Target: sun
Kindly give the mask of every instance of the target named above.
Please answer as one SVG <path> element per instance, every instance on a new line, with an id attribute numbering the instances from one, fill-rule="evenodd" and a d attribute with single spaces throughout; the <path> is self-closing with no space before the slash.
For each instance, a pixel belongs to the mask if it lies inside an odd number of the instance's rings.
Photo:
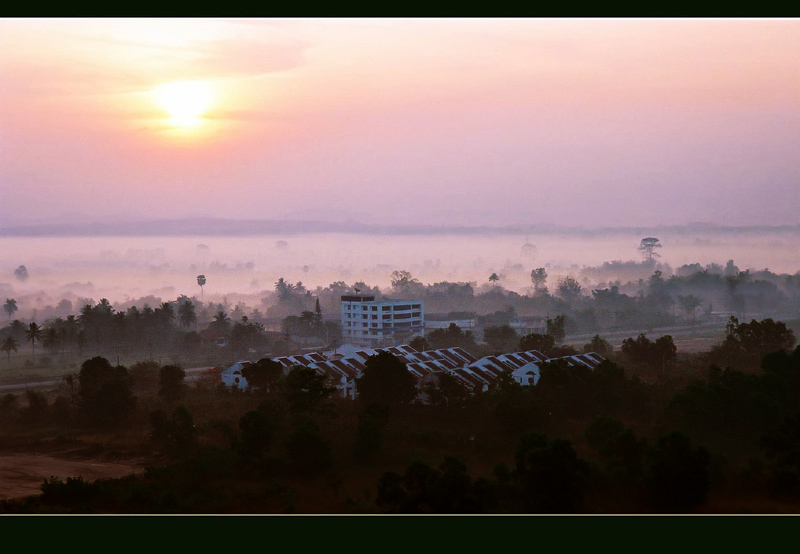
<path id="1" fill-rule="evenodd" d="M 181 81 L 164 84 L 156 88 L 153 92 L 154 99 L 159 106 L 169 114 L 169 121 L 171 125 L 181 127 L 195 127 L 203 122 L 203 116 L 211 106 L 214 98 L 214 92 L 210 83 L 205 81 Z"/>

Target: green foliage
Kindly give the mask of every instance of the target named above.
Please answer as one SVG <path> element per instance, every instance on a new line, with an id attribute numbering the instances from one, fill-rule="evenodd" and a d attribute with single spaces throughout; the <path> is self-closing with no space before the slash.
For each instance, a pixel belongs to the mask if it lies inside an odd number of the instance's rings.
<path id="1" fill-rule="evenodd" d="M 232 325 L 229 348 L 232 353 L 243 356 L 248 354 L 252 350 L 263 350 L 268 344 L 268 340 L 265 335 L 263 325 L 259 323 L 243 322 L 237 322 Z"/>
<path id="2" fill-rule="evenodd" d="M 778 428 L 762 437 L 761 446 L 771 463 L 772 483 L 772 488 L 775 493 L 784 496 L 800 496 L 800 412 L 799 412 L 785 418 Z"/>
<path id="3" fill-rule="evenodd" d="M 787 389 L 770 376 L 758 376 L 728 369 L 723 371 L 712 365 L 709 381 L 693 380 L 685 388 L 674 395 L 667 408 L 667 414 L 680 428 L 706 438 L 718 436 L 729 436 L 751 441 L 757 438 L 766 430 L 772 429 L 777 424 L 784 409 L 784 393 Z"/>
<path id="4" fill-rule="evenodd" d="M 648 366 L 653 369 L 663 370 L 673 365 L 677 358 L 677 349 L 670 335 L 665 335 L 655 340 L 657 341 L 650 341 L 645 334 L 640 334 L 636 339 L 630 338 L 625 339 L 622 344 L 621 349 L 623 353 L 630 361 L 634 363 Z"/>
<path id="5" fill-rule="evenodd" d="M 384 351 L 368 358 L 365 363 L 365 369 L 361 377 L 355 380 L 359 399 L 366 404 L 377 403 L 389 405 L 404 404 L 412 402 L 417 397 L 416 379 L 407 369 L 405 363 L 391 353 Z"/>
<path id="6" fill-rule="evenodd" d="M 6 393 L 0 400 L 0 420 L 9 422 L 15 419 L 19 412 L 19 400 L 18 396 L 12 393 Z"/>
<path id="7" fill-rule="evenodd" d="M 573 276 L 568 276 L 558 280 L 557 293 L 564 301 L 570 303 L 581 297 L 582 292 L 582 288 L 578 281 Z"/>
<path id="8" fill-rule="evenodd" d="M 256 410 L 248 411 L 239 421 L 239 427 L 241 434 L 241 440 L 239 444 L 239 452 L 244 456 L 248 456 L 260 458 L 265 450 L 269 449 L 274 441 L 277 431 L 277 417 L 270 408 L 271 404 L 263 404 Z"/>
<path id="9" fill-rule="evenodd" d="M 479 479 L 474 482 L 466 472 L 466 465 L 456 457 L 448 456 L 437 470 L 420 461 L 412 462 L 402 476 L 392 472 L 385 472 L 379 480 L 376 504 L 385 512 L 391 513 L 436 514 L 462 514 L 485 513 L 491 510 L 495 504 L 493 492 L 484 479 Z"/>
<path id="10" fill-rule="evenodd" d="M 586 486 L 587 466 L 583 460 L 579 459 L 570 441 L 562 439 L 549 440 L 545 435 L 538 433 L 526 433 L 521 439 L 515 454 L 515 468 L 512 473 L 519 497 L 525 511 L 529 513 L 577 513 L 582 510 Z"/>
<path id="11" fill-rule="evenodd" d="M 551 356 L 554 350 L 556 341 L 553 336 L 546 334 L 531 333 L 520 338 L 517 348 L 518 351 L 528 351 L 535 350 L 547 356 Z"/>
<path id="12" fill-rule="evenodd" d="M 679 432 L 673 432 L 659 438 L 654 448 L 650 453 L 649 475 L 647 479 L 647 488 L 653 508 L 658 512 L 673 513 L 683 513 L 690 512 L 705 503 L 709 487 L 709 475 L 710 453 L 703 447 L 694 447 L 689 437 Z"/>
<path id="13" fill-rule="evenodd" d="M 409 341 L 409 346 L 414 349 L 418 352 L 423 352 L 431 349 L 430 345 L 426 338 L 421 336 L 417 336 L 419 337 L 415 337 Z"/>
<path id="14" fill-rule="evenodd" d="M 17 301 L 14 299 L 9 299 L 7 298 L 4 304 L 3 309 L 8 313 L 9 321 L 14 313 L 18 310 Z"/>
<path id="15" fill-rule="evenodd" d="M 463 331 L 456 323 L 452 323 L 445 329 L 436 329 L 429 333 L 426 338 L 427 342 L 430 346 L 430 349 L 441 349 L 459 347 L 471 352 L 478 348 L 472 331 Z"/>
<path id="16" fill-rule="evenodd" d="M 27 405 L 22 411 L 21 415 L 24 422 L 29 424 L 33 424 L 43 422 L 47 416 L 48 412 L 48 405 L 46 397 L 41 393 L 30 390 L 26 390 L 25 395 L 27 401 Z"/>
<path id="17" fill-rule="evenodd" d="M 8 361 L 10 364 L 10 356 L 12 351 L 17 352 L 19 345 L 18 341 L 16 340 L 14 336 L 10 335 L 5 338 L 0 346 L 0 351 L 6 352 L 8 357 Z"/>
<path id="18" fill-rule="evenodd" d="M 642 239 L 638 248 L 638 249 L 647 260 L 661 256 L 654 250 L 663 246 L 659 243 L 659 239 L 654 237 L 648 237 Z"/>
<path id="19" fill-rule="evenodd" d="M 276 391 L 278 382 L 284 376 L 283 367 L 280 363 L 269 358 L 262 358 L 255 363 L 245 367 L 242 371 L 242 375 L 247 381 L 249 390 L 251 390 L 262 396 L 267 395 Z"/>
<path id="20" fill-rule="evenodd" d="M 739 323 L 737 318 L 731 317 L 728 324 L 725 339 L 711 350 L 709 357 L 710 361 L 724 367 L 739 369 L 755 368 L 764 355 L 774 352 L 792 348 L 796 341 L 793 331 L 787 328 L 785 323 L 768 318 L 761 321 L 753 320 L 749 323 Z"/>
<path id="21" fill-rule="evenodd" d="M 423 392 L 427 394 L 429 403 L 435 406 L 446 406 L 454 408 L 462 406 L 471 395 L 470 390 L 466 387 L 450 373 L 446 372 L 442 372 L 437 375 L 436 381 L 427 383 L 423 386 Z"/>
<path id="22" fill-rule="evenodd" d="M 585 353 L 594 352 L 606 358 L 613 353 L 613 346 L 608 341 L 604 339 L 597 333 L 588 344 L 584 345 L 583 350 Z"/>
<path id="23" fill-rule="evenodd" d="M 406 289 L 419 284 L 418 280 L 412 276 L 410 272 L 406 270 L 396 270 L 392 272 L 390 280 L 392 288 L 397 289 Z"/>
<path id="24" fill-rule="evenodd" d="M 561 344 L 564 340 L 566 332 L 565 331 L 566 316 L 562 314 L 553 318 L 547 318 L 546 323 L 546 334 L 552 337 L 556 344 Z"/>
<path id="25" fill-rule="evenodd" d="M 289 461 L 295 469 L 304 474 L 309 475 L 317 474 L 331 467 L 333 463 L 332 449 L 329 443 L 322 437 L 318 426 L 312 419 L 306 419 L 299 424 L 290 435 L 286 444 Z"/>
<path id="26" fill-rule="evenodd" d="M 150 414 L 151 432 L 152 441 L 171 454 L 187 456 L 197 447 L 198 435 L 193 419 L 189 411 L 183 406 L 178 406 L 169 418 L 163 410 L 158 410 Z"/>
<path id="27" fill-rule="evenodd" d="M 623 368 L 607 360 L 600 364 L 593 370 L 581 365 L 571 366 L 555 360 L 544 364 L 540 368 L 540 379 L 532 391 L 538 404 L 555 420 L 571 418 L 591 418 L 598 415 L 610 417 L 628 417 L 646 421 L 650 419 L 654 408 L 652 399 L 643 383 L 637 378 L 628 378 Z"/>
<path id="28" fill-rule="evenodd" d="M 188 388 L 185 382 L 185 372 L 179 365 L 165 365 L 160 369 L 159 376 L 159 389 L 158 393 L 166 402 L 172 404 L 184 396 Z"/>
<path id="29" fill-rule="evenodd" d="M 383 430 L 388 418 L 388 409 L 385 405 L 371 404 L 363 411 L 359 415 L 358 423 L 353 451 L 355 459 L 360 462 L 365 463 L 371 461 L 375 454 L 381 452 L 384 435 Z"/>
<path id="30" fill-rule="evenodd" d="M 66 483 L 53 476 L 49 479 L 45 479 L 41 486 L 41 503 L 49 505 L 54 505 L 72 507 L 79 507 L 88 503 L 100 494 L 100 487 L 95 483 L 85 482 L 82 477 L 67 477 Z"/>
<path id="31" fill-rule="evenodd" d="M 601 454 L 606 463 L 606 470 L 608 475 L 615 479 L 635 486 L 644 475 L 646 456 L 648 452 L 647 442 L 643 439 L 637 439 L 631 429 L 626 429 L 620 420 L 600 416 L 594 419 L 586 429 L 584 435 L 589 446 Z"/>
<path id="32" fill-rule="evenodd" d="M 534 286 L 535 294 L 540 295 L 544 295 L 548 293 L 547 286 L 546 287 L 547 274 L 545 268 L 538 268 L 531 271 L 530 277 L 532 282 Z"/>
<path id="33" fill-rule="evenodd" d="M 109 426 L 118 426 L 125 422 L 136 409 L 136 400 L 130 388 L 130 378 L 126 369 L 122 366 L 112 367 L 108 360 L 98 356 L 84 362 L 81 367 L 79 374 L 79 404 L 88 422 L 96 425 Z"/>
<path id="34" fill-rule="evenodd" d="M 514 351 L 518 345 L 520 337 L 514 329 L 508 325 L 503 325 L 499 326 L 489 326 L 484 329 L 484 340 L 492 351 L 496 352 L 505 353 Z"/>
<path id="35" fill-rule="evenodd" d="M 489 405 L 495 419 L 509 432 L 516 433 L 529 430 L 544 420 L 543 405 L 534 401 L 533 394 L 533 387 L 524 387 L 515 380 L 510 372 L 502 372 L 489 394 Z"/>
<path id="36" fill-rule="evenodd" d="M 296 416 L 304 416 L 309 417 L 316 414 L 332 415 L 332 406 L 329 400 L 336 388 L 327 386 L 327 375 L 317 373 L 314 369 L 295 365 L 281 381 L 282 391 L 288 405 L 289 411 Z"/>

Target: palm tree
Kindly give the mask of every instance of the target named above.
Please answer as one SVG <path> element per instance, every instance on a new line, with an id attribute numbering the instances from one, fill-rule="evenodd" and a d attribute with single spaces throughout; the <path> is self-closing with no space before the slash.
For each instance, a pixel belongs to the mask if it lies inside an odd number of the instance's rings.
<path id="1" fill-rule="evenodd" d="M 31 322 L 27 331 L 26 332 L 26 341 L 31 342 L 32 346 L 32 354 L 35 358 L 35 344 L 36 340 L 40 340 L 42 336 L 42 332 L 41 327 L 36 324 L 35 322 Z"/>
<path id="2" fill-rule="evenodd" d="M 169 326 L 175 318 L 175 314 L 173 306 L 171 302 L 163 302 L 159 308 L 161 313 L 161 317 L 166 325 Z"/>
<path id="3" fill-rule="evenodd" d="M 8 361 L 10 364 L 10 355 L 11 351 L 17 352 L 18 347 L 18 343 L 13 336 L 8 336 L 3 342 L 0 346 L 0 351 L 7 352 L 8 354 Z"/>
<path id="4" fill-rule="evenodd" d="M 17 319 L 14 319 L 11 324 L 11 332 L 16 336 L 21 336 L 25 332 L 25 328 L 24 323 Z"/>
<path id="5" fill-rule="evenodd" d="M 18 310 L 17 303 L 16 299 L 7 299 L 5 303 L 3 309 L 7 312 L 9 316 L 9 321 L 13 314 Z"/>
<path id="6" fill-rule="evenodd" d="M 214 319 L 210 326 L 214 328 L 220 332 L 226 332 L 230 329 L 231 325 L 231 321 L 229 316 L 222 310 L 220 310 L 214 315 Z"/>
<path id="7" fill-rule="evenodd" d="M 198 275 L 197 278 L 197 282 L 198 284 L 201 288 L 201 300 L 204 296 L 203 295 L 203 287 L 206 283 L 206 279 L 205 275 Z"/>
<path id="8" fill-rule="evenodd" d="M 83 348 L 86 346 L 87 340 L 86 332 L 82 329 L 76 333 L 75 341 L 79 349 L 79 355 L 82 355 Z"/>
<path id="9" fill-rule="evenodd" d="M 185 327 L 189 327 L 197 322 L 197 318 L 194 305 L 191 301 L 187 300 L 180 304 L 178 309 L 179 319 L 181 326 Z"/>
<path id="10" fill-rule="evenodd" d="M 44 333 L 43 338 L 43 346 L 48 349 L 51 355 L 53 355 L 57 352 L 59 345 L 59 337 L 57 329 L 54 327 L 48 327 Z"/>

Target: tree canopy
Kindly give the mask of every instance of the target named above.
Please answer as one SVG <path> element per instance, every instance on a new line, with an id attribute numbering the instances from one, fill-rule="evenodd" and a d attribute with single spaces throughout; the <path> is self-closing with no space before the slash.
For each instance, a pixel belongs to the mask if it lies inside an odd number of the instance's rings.
<path id="1" fill-rule="evenodd" d="M 414 400 L 417 396 L 416 379 L 407 369 L 405 363 L 391 353 L 383 351 L 367 359 L 365 363 L 365 369 L 361 377 L 356 380 L 357 391 L 360 399 L 367 404 L 378 403 L 390 405 L 395 404 L 405 404 Z"/>

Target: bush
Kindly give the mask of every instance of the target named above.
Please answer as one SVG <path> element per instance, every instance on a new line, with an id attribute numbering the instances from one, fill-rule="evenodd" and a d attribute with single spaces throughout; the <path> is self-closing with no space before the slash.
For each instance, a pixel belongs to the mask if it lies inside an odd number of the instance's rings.
<path id="1" fill-rule="evenodd" d="M 287 442 L 287 449 L 289 460 L 294 467 L 302 473 L 309 474 L 319 473 L 332 466 L 333 461 L 331 445 L 323 439 L 316 423 L 312 420 L 308 419 L 299 424 L 290 436 Z"/>
<path id="2" fill-rule="evenodd" d="M 81 476 L 74 478 L 68 476 L 66 482 L 52 476 L 49 480 L 46 478 L 41 486 L 41 502 L 45 504 L 65 506 L 77 506 L 82 505 L 97 497 L 100 491 L 100 487 L 95 483 L 91 483 L 85 482 Z"/>

